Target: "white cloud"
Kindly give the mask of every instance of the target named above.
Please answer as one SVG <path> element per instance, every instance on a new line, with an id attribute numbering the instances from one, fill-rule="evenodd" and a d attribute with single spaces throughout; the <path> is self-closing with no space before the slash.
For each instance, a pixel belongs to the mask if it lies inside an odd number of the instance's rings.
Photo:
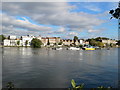
<path id="1" fill-rule="evenodd" d="M 31 18 L 33 20 L 39 23 L 40 24 L 50 25 L 54 25 L 59 26 L 66 27 L 72 30 L 81 30 L 88 29 L 90 27 L 97 26 L 95 25 L 99 25 L 104 22 L 103 21 L 103 20 L 98 19 L 96 15 L 96 18 L 95 15 L 88 14 L 83 12 L 70 12 L 70 10 L 77 8 L 74 6 L 72 6 L 65 2 L 63 3 L 49 3 L 51 2 L 47 3 L 42 2 L 40 3 L 3 3 L 3 11 L 4 11 L 10 15 L 12 15 L 27 16 Z"/>
<path id="2" fill-rule="evenodd" d="M 75 32 L 71 32 L 67 35 L 73 36 L 77 36 L 79 34 Z"/>
<path id="3" fill-rule="evenodd" d="M 2 21 L 2 25 L 3 25 L 2 31 L 3 30 L 3 33 L 5 33 L 5 31 L 4 31 L 6 28 L 3 27 L 9 27 L 9 30 L 13 31 L 12 30 L 15 30 L 15 28 L 20 28 L 25 30 L 32 31 L 36 32 L 36 31 L 41 32 L 42 31 L 46 32 L 47 31 L 51 30 L 52 28 L 51 27 L 44 27 L 44 26 L 36 25 L 36 24 L 31 23 L 30 21 L 27 19 L 26 18 L 23 18 L 24 20 L 19 20 L 11 16 L 8 16 L 7 14 L 0 14 L 0 15 L 2 15 L 2 20 L 1 21 Z M 13 28 L 11 29 L 11 28 Z M 7 30 L 8 30 L 8 29 Z M 13 32 L 14 32 L 14 31 Z"/>
<path id="4" fill-rule="evenodd" d="M 101 31 L 99 30 L 95 30 L 91 29 L 87 31 L 90 33 L 96 33 Z"/>
<path id="5" fill-rule="evenodd" d="M 86 5 L 85 8 L 88 9 L 92 11 L 96 11 L 97 12 L 101 11 L 101 9 L 94 5 Z"/>

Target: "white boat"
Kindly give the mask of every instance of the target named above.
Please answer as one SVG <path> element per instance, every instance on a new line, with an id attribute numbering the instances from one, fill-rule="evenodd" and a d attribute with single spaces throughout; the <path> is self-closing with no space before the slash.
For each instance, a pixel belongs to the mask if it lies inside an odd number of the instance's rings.
<path id="1" fill-rule="evenodd" d="M 61 46 L 60 48 L 56 48 L 56 50 L 62 50 Z"/>
<path id="2" fill-rule="evenodd" d="M 80 48 L 75 47 L 72 47 L 68 48 L 68 50 L 80 50 Z"/>

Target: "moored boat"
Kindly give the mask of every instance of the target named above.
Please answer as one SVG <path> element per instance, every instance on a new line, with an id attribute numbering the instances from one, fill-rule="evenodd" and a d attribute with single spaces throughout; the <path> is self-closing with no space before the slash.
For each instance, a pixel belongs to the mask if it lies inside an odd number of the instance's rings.
<path id="1" fill-rule="evenodd" d="M 95 48 L 91 46 L 92 47 L 84 47 L 83 50 L 95 50 Z"/>
<path id="2" fill-rule="evenodd" d="M 68 50 L 80 50 L 80 48 L 75 47 L 72 47 L 68 48 Z"/>
<path id="3" fill-rule="evenodd" d="M 56 48 L 56 50 L 62 50 L 61 46 L 60 48 Z"/>

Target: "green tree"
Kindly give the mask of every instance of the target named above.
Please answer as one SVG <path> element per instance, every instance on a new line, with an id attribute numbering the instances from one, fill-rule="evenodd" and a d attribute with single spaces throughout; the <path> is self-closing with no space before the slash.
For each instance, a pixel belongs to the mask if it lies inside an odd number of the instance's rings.
<path id="1" fill-rule="evenodd" d="M 78 40 L 78 37 L 76 36 L 74 36 L 74 40 Z"/>
<path id="2" fill-rule="evenodd" d="M 0 40 L 2 43 L 4 39 L 5 39 L 7 38 L 3 35 L 0 35 Z"/>
<path id="3" fill-rule="evenodd" d="M 92 46 L 97 46 L 97 44 L 96 40 L 92 39 L 89 41 L 89 44 Z"/>
<path id="4" fill-rule="evenodd" d="M 41 40 L 37 39 L 38 38 L 33 38 L 31 42 L 31 46 L 34 48 L 41 48 L 42 43 Z"/>
<path id="5" fill-rule="evenodd" d="M 118 40 L 117 42 L 117 46 L 118 44 L 120 47 L 120 40 Z"/>
<path id="6" fill-rule="evenodd" d="M 50 45 L 49 38 L 47 44 L 48 45 Z"/>
<path id="7" fill-rule="evenodd" d="M 58 44 L 58 45 L 62 45 L 62 41 L 61 40 Z"/>
<path id="8" fill-rule="evenodd" d="M 78 41 L 78 37 L 76 36 L 75 35 L 73 39 L 74 41 L 74 46 L 77 39 Z"/>
<path id="9" fill-rule="evenodd" d="M 98 41 L 97 44 L 97 46 L 102 47 L 105 45 L 103 43 Z"/>
<path id="10" fill-rule="evenodd" d="M 29 45 L 28 44 L 28 40 L 25 41 L 25 46 Z"/>
<path id="11" fill-rule="evenodd" d="M 19 46 L 20 45 L 20 41 L 17 41 L 17 45 Z"/>

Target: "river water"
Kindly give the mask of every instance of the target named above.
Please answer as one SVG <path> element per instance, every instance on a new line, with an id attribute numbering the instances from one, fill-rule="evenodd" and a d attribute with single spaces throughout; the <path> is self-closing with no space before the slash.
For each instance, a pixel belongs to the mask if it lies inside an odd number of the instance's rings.
<path id="1" fill-rule="evenodd" d="M 31 48 L 19 47 L 21 48 L 13 47 L 5 47 L 0 49 L 2 49 L 2 57 L 3 55 L 2 64 L 2 72 L 3 76 L 2 77 L 2 81 L 3 87 L 5 87 L 7 82 L 12 81 L 15 85 L 16 88 L 66 88 L 71 87 L 71 80 L 74 79 L 78 85 L 79 84 L 84 83 L 85 87 L 88 88 L 95 88 L 102 85 L 106 87 L 111 86 L 115 88 L 119 87 L 118 86 L 118 48 L 113 48 L 109 50 L 103 49 L 104 50 L 86 51 L 82 50 L 78 51 L 68 50 L 65 49 L 61 50 L 54 50 L 42 48 L 38 49 L 39 48 Z"/>

